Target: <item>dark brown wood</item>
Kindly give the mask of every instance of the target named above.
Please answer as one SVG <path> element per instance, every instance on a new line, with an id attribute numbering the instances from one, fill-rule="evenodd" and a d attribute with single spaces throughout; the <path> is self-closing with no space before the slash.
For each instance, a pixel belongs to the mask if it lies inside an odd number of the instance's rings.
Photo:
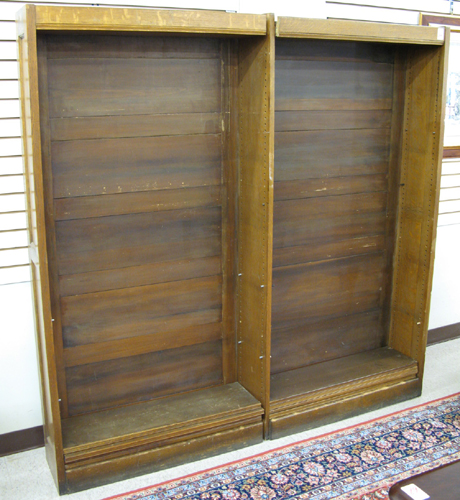
<path id="1" fill-rule="evenodd" d="M 73 415 L 133 403 L 218 385 L 222 383 L 222 361 L 221 356 L 222 348 L 220 338 L 218 341 L 210 342 L 123 358 L 77 366 L 66 369 L 68 388 L 69 414 Z"/>
<path id="2" fill-rule="evenodd" d="M 156 37 L 131 36 L 121 37 L 117 34 L 89 33 L 73 35 L 60 33 L 48 35 L 48 59 L 113 58 L 169 59 L 220 59 L 220 43 L 218 38 L 185 36 L 181 37 L 155 36 Z"/>
<path id="3" fill-rule="evenodd" d="M 87 344 L 66 348 L 64 351 L 64 360 L 66 367 L 78 366 L 84 364 L 94 363 L 159 351 L 218 340 L 221 336 L 222 326 L 220 322 L 201 324 L 197 326 L 188 326 L 178 330 L 162 331 L 151 334 L 136 336 L 96 343 Z"/>
<path id="4" fill-rule="evenodd" d="M 429 330 L 428 333 L 428 344 L 430 345 L 450 340 L 460 337 L 460 323 L 453 324 Z"/>
<path id="5" fill-rule="evenodd" d="M 405 95 L 405 102 L 399 198 L 399 212 L 396 231 L 397 244 L 395 250 L 389 343 L 394 348 L 418 361 L 419 365 L 419 377 L 423 377 L 430 297 L 433 273 L 434 250 L 439 199 L 439 191 L 441 170 L 445 83 L 445 47 L 425 49 L 411 46 L 408 56 Z"/>
<path id="6" fill-rule="evenodd" d="M 220 90 L 214 83 L 219 80 L 220 64 L 218 59 L 142 59 L 138 58 L 120 59 L 64 58 L 66 59 L 50 59 L 49 64 L 49 79 L 53 82 L 50 88 L 50 118 L 62 117 L 146 114 L 169 113 L 188 113 L 197 110 L 202 113 L 216 112 L 220 111 Z M 182 75 L 178 81 L 178 71 Z"/>
<path id="7" fill-rule="evenodd" d="M 376 235 L 374 236 L 365 236 L 331 242 L 321 243 L 313 245 L 309 244 L 298 246 L 292 246 L 275 248 L 273 254 L 273 268 L 297 264 L 324 260 L 325 256 L 328 259 L 335 259 L 343 257 L 379 252 L 384 249 L 384 239 L 383 235 Z"/>
<path id="8" fill-rule="evenodd" d="M 126 115 L 99 117 L 58 118 L 50 120 L 51 134 L 54 141 L 113 138 L 166 136 L 201 134 L 216 134 L 221 132 L 219 120 L 220 113 L 182 113 L 159 115 Z"/>
<path id="9" fill-rule="evenodd" d="M 43 426 L 37 426 L 35 427 L 21 430 L 7 433 L 0 435 L 0 456 L 4 456 L 37 448 L 44 446 L 44 431 Z"/>
<path id="10" fill-rule="evenodd" d="M 52 158 L 54 182 L 54 195 L 58 198 L 76 196 L 101 195 L 117 193 L 215 185 L 220 184 L 221 153 L 219 135 L 192 135 L 194 136 L 137 137 L 133 138 L 71 141 L 61 141 L 52 143 Z M 126 171 L 127 165 L 131 166 L 130 176 Z"/>
<path id="11" fill-rule="evenodd" d="M 430 500 L 443 500 L 447 498 L 455 498 L 460 487 L 460 459 L 451 463 L 442 465 L 434 469 L 414 476 L 404 480 L 400 481 L 392 486 L 389 491 L 389 500 L 412 500 L 413 496 L 409 495 L 402 490 L 402 487 L 413 484 L 419 487 L 425 494 L 429 496 Z"/>
<path id="12" fill-rule="evenodd" d="M 330 400 L 306 407 L 291 409 L 281 415 L 274 414 L 270 422 L 270 435 L 272 439 L 281 438 L 294 432 L 298 432 L 339 421 L 346 418 L 361 415 L 366 412 L 379 409 L 389 405 L 412 399 L 420 396 L 422 389 L 420 380 L 416 378 L 406 380 L 396 380 L 390 383 L 378 384 L 372 384 L 365 390 L 355 392 L 345 385 L 343 392 L 339 392 Z M 395 379 L 401 378 L 401 373 L 395 373 Z"/>
<path id="13" fill-rule="evenodd" d="M 197 278 L 219 275 L 221 268 L 221 261 L 220 256 L 216 256 L 193 259 L 165 261 L 150 264 L 82 273 L 64 275 L 60 277 L 60 285 L 61 297 L 119 289 Z"/>
<path id="14" fill-rule="evenodd" d="M 344 110 L 332 110 L 328 112 L 320 111 L 277 111 L 276 118 L 275 132 L 295 131 L 302 130 L 335 130 L 389 128 L 390 126 L 391 114 L 391 110 L 360 110 L 356 111 Z"/>
<path id="15" fill-rule="evenodd" d="M 384 332 L 380 323 L 380 311 L 376 308 L 372 311 L 357 314 L 324 319 L 312 317 L 304 318 L 297 320 L 285 321 L 272 325 L 272 357 L 271 370 L 272 374 L 292 370 L 309 365 L 378 348 L 382 346 L 384 337 Z"/>
<path id="16" fill-rule="evenodd" d="M 221 210 L 218 208 L 177 210 L 86 219 L 64 221 L 56 223 L 59 275 L 72 274 L 150 264 L 157 262 L 202 258 L 221 255 Z"/>
<path id="17" fill-rule="evenodd" d="M 411 378 L 415 378 L 417 367 L 416 362 L 408 357 L 388 347 L 381 348 L 330 361 L 323 365 L 317 364 L 290 372 L 276 374 L 271 377 L 272 386 L 271 391 L 272 411 L 276 401 L 278 408 L 288 404 L 289 399 L 303 398 L 308 405 L 309 399 L 305 393 L 334 391 L 334 388 L 346 384 L 356 384 L 360 388 L 364 386 L 367 378 L 392 378 L 392 372 L 403 370 Z"/>
<path id="18" fill-rule="evenodd" d="M 216 322 L 221 320 L 221 276 L 214 276 L 131 288 L 65 297 L 61 299 L 62 309 L 63 339 L 65 347 L 130 337 L 142 334 L 155 333 L 162 330 L 168 331 L 193 325 L 209 323 L 212 316 Z"/>
<path id="19" fill-rule="evenodd" d="M 292 319 L 335 316 L 350 314 L 354 312 L 361 312 L 372 309 L 378 305 L 379 291 L 383 277 L 383 256 L 380 253 L 308 264 L 302 264 L 276 269 L 273 274 L 273 297 L 272 320 L 274 325 Z"/>
<path id="20" fill-rule="evenodd" d="M 68 417 L 67 390 L 63 359 L 63 350 L 62 327 L 60 304 L 60 294 L 58 276 L 56 237 L 56 230 L 54 217 L 53 196 L 53 181 L 51 169 L 51 142 L 49 118 L 48 82 L 47 59 L 47 49 L 46 42 L 40 37 L 37 41 L 39 76 L 40 118 L 41 142 L 44 199 L 45 207 L 46 240 L 50 288 L 51 310 L 53 325 L 54 344 L 59 395 L 60 409 L 63 418 Z"/>
<path id="21" fill-rule="evenodd" d="M 238 179 L 238 139 L 237 135 L 238 125 L 238 115 L 235 111 L 238 107 L 238 64 L 237 41 L 221 44 L 222 70 L 221 79 L 222 83 L 221 102 L 222 116 L 221 120 L 222 126 L 222 156 L 223 160 L 222 195 L 222 273 L 223 277 L 222 288 L 222 319 L 223 379 L 224 383 L 232 383 L 237 380 L 236 345 L 236 332 L 235 328 L 237 313 L 236 309 L 237 251 L 237 201 Z"/>
<path id="22" fill-rule="evenodd" d="M 421 388 L 428 299 L 432 273 L 442 121 L 443 43 L 435 29 L 383 26 L 370 33 L 369 26 L 323 21 L 288 21 L 294 37 L 334 38 L 330 40 L 285 40 L 278 43 L 277 86 L 275 97 L 275 26 L 273 16 L 28 6 L 29 27 L 20 16 L 23 86 L 24 145 L 29 196 L 31 253 L 42 367 L 47 455 L 61 492 L 70 492 L 259 441 L 263 437 L 280 435 L 419 394 Z M 75 436 L 88 434 L 86 442 L 68 442 L 74 424 Z M 57 380 L 69 396 L 61 399 Z"/>
<path id="23" fill-rule="evenodd" d="M 280 18 L 278 29 L 276 71 L 275 178 L 271 372 L 270 436 L 277 437 L 336 420 L 339 414 L 351 415 L 389 402 L 419 395 L 421 388 L 423 334 L 408 330 L 408 323 L 399 317 L 396 342 L 394 319 L 395 289 L 404 288 L 404 302 L 414 292 L 418 297 L 406 309 L 411 315 L 426 299 L 425 286 L 432 279 L 429 271 L 415 271 L 415 267 L 429 269 L 433 214 L 423 216 L 427 222 L 423 235 L 418 224 L 405 232 L 404 268 L 410 275 L 395 281 L 401 263 L 395 255 L 395 244 L 401 250 L 401 235 L 396 232 L 405 216 L 400 210 L 407 202 L 411 207 L 410 220 L 416 221 L 436 205 L 434 193 L 438 182 L 438 128 L 442 107 L 435 81 L 442 82 L 443 48 L 424 46 L 438 44 L 436 31 L 411 30 L 421 46 L 357 43 L 349 40 L 370 40 L 374 35 L 384 42 L 409 42 L 409 30 L 376 29 L 375 35 L 357 24 Z M 430 152 L 421 146 L 409 146 L 410 141 L 434 143 Z M 433 97 L 427 105 L 419 92 L 422 87 Z M 424 133 L 413 138 L 419 117 Z M 410 196 L 404 198 L 405 184 L 410 177 Z M 417 176 L 431 180 L 431 184 L 414 181 Z M 419 165 L 424 162 L 424 173 L 418 173 Z"/>
<path id="24" fill-rule="evenodd" d="M 445 147 L 443 150 L 443 158 L 459 158 L 460 156 L 460 147 Z"/>
<path id="25" fill-rule="evenodd" d="M 235 383 L 179 395 L 164 399 L 72 417 L 64 422 L 65 451 L 67 471 L 67 482 L 64 491 L 70 492 L 104 483 L 115 478 L 127 478 L 163 466 L 177 465 L 191 459 L 197 459 L 256 443 L 261 440 L 261 406 L 245 389 Z"/>
<path id="26" fill-rule="evenodd" d="M 104 217 L 112 215 L 119 215 L 150 212 L 175 210 L 187 208 L 208 207 L 221 206 L 221 191 L 220 186 L 206 186 L 186 189 L 171 189 L 97 196 L 88 196 L 56 199 L 54 204 L 55 220 L 61 220 L 84 219 L 96 217 Z"/>
<path id="27" fill-rule="evenodd" d="M 179 427 L 195 427 L 197 423 L 214 426 L 219 423 L 216 417 L 220 414 L 230 419 L 239 414 L 257 414 L 260 419 L 261 411 L 260 405 L 240 384 L 234 383 L 219 386 L 200 391 L 192 392 L 174 396 L 167 400 L 152 400 L 141 405 L 132 405 L 120 407 L 99 412 L 76 416 L 65 420 L 63 428 L 65 439 L 64 444 L 66 455 L 73 455 L 74 461 L 78 453 L 100 448 L 102 444 L 110 445 L 115 442 L 128 444 L 136 438 L 148 436 L 162 439 L 165 432 L 176 432 Z M 169 415 L 164 411 L 168 406 L 173 412 Z M 109 447 L 104 453 L 110 452 Z"/>
<path id="28" fill-rule="evenodd" d="M 393 89 L 393 98 L 389 161 L 387 179 L 387 193 L 385 239 L 385 252 L 386 266 L 380 303 L 381 315 L 381 322 L 385 336 L 385 344 L 389 344 L 391 299 L 393 287 L 393 276 L 394 254 L 396 243 L 396 228 L 398 211 L 401 170 L 401 162 L 403 146 L 404 98 L 404 92 L 406 81 L 406 66 L 407 52 L 405 48 L 400 47 L 395 51 Z"/>

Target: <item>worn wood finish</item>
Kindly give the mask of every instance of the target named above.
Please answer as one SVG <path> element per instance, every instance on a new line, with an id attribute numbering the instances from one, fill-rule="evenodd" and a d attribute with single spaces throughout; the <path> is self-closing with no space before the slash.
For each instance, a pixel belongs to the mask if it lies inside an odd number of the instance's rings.
<path id="1" fill-rule="evenodd" d="M 273 156 L 272 77 L 273 17 L 213 13 L 123 10 L 66 8 L 37 7 L 39 20 L 29 30 L 40 42 L 26 57 L 25 69 L 35 71 L 41 107 L 31 111 L 34 120 L 40 183 L 29 188 L 31 204 L 37 192 L 43 220 L 31 223 L 31 253 L 36 263 L 41 259 L 49 266 L 37 268 L 36 283 L 46 295 L 48 324 L 43 344 L 50 356 L 43 380 L 51 377 L 50 408 L 48 446 L 60 492 L 73 491 L 151 470 L 154 463 L 161 467 L 188 459 L 183 450 L 194 458 L 258 442 L 262 437 L 262 406 L 243 386 L 268 401 L 268 348 L 265 335 L 266 323 L 260 322 L 256 349 L 243 347 L 238 367 L 236 333 L 236 276 L 241 258 L 249 268 L 259 261 L 257 252 L 241 253 L 236 245 L 240 214 L 236 204 L 241 175 L 240 155 L 258 156 L 268 173 Z M 83 417 L 87 430 L 97 434 L 99 417 L 122 408 L 131 408 L 110 440 L 103 442 L 95 435 L 82 447 L 61 448 L 76 420 Z M 131 425 L 144 415 L 149 428 L 139 435 Z M 269 194 L 261 238 L 267 229 L 273 201 Z M 259 115 L 246 130 L 239 112 Z M 227 38 L 220 35 L 266 35 L 268 22 L 270 37 Z M 261 367 L 261 373 L 236 373 L 250 365 Z M 242 150 L 237 137 L 244 131 L 249 139 Z M 247 304 L 250 290 L 244 289 L 239 303 Z M 161 32 L 181 33 L 181 37 L 163 36 Z M 192 411 L 207 411 L 198 421 Z M 266 240 L 267 251 L 271 259 L 271 240 Z M 257 126 L 265 122 L 262 137 Z M 25 79 L 24 96 L 30 90 Z M 122 31 L 138 32 L 123 37 Z M 212 36 L 194 36 L 212 31 Z M 247 331 L 248 347 L 252 333 Z"/>
<path id="2" fill-rule="evenodd" d="M 73 415 L 143 401 L 221 384 L 222 380 L 222 345 L 220 340 L 171 349 L 169 344 L 167 350 L 66 368 L 68 387 L 69 415 Z"/>
<path id="3" fill-rule="evenodd" d="M 204 185 L 215 185 L 220 183 L 220 137 L 216 135 L 183 136 L 108 140 L 103 139 L 96 141 L 65 141 L 52 144 L 51 153 L 53 159 L 54 191 L 56 197 L 84 196 L 161 189 L 176 189 L 184 187 L 196 187 Z M 132 164 L 136 169 L 131 177 L 126 174 L 126 164 Z M 153 168 L 157 171 L 154 181 L 149 174 Z M 75 170 L 78 163 L 80 173 Z"/>
<path id="4" fill-rule="evenodd" d="M 276 80 L 274 244 L 273 267 L 271 392 L 269 434 L 273 437 L 331 422 L 343 414 L 350 415 L 409 397 L 420 394 L 426 329 L 427 290 L 432 284 L 433 222 L 436 218 L 437 192 L 440 159 L 439 140 L 444 48 L 436 30 L 430 32 L 380 25 L 280 18 L 278 25 Z M 373 39 L 380 44 L 355 43 Z"/>
<path id="5" fill-rule="evenodd" d="M 390 43 L 402 43 L 432 45 L 442 45 L 444 41 L 444 29 L 440 31 L 436 28 L 424 29 L 419 26 L 407 26 L 378 23 L 335 20 L 310 19 L 289 17 L 279 17 L 277 21 L 277 37 L 324 39 L 367 41 Z"/>
<path id="6" fill-rule="evenodd" d="M 177 260 L 133 266 L 74 274 L 63 275 L 59 277 L 61 297 L 119 289 L 198 278 L 218 275 L 221 270 L 221 258 L 217 256 L 183 260 Z"/>
<path id="7" fill-rule="evenodd" d="M 223 170 L 221 199 L 222 203 L 222 273 L 223 277 L 222 290 L 222 320 L 223 380 L 224 384 L 236 382 L 237 378 L 236 318 L 237 314 L 235 303 L 236 298 L 237 260 L 237 202 L 238 170 L 238 115 L 235 111 L 238 107 L 238 41 L 234 40 L 221 45 L 221 55 L 223 67 L 221 76 L 222 86 L 221 98 L 222 120 L 222 150 Z"/>
<path id="8" fill-rule="evenodd" d="M 243 35 L 264 35 L 267 30 L 264 16 L 249 14 L 236 14 L 213 11 L 150 10 L 130 9 L 118 9 L 102 8 L 92 9 L 69 7 L 47 6 L 37 6 L 37 30 L 74 30 L 85 31 L 89 30 L 116 31 L 168 32 L 177 33 L 197 33 Z"/>
<path id="9" fill-rule="evenodd" d="M 59 126 L 49 126 L 47 113 L 41 127 L 47 131 L 44 170 L 50 186 L 48 236 L 57 257 L 51 267 L 56 274 L 52 280 L 58 297 L 60 283 L 73 283 L 76 277 L 80 285 L 105 277 L 96 293 L 87 288 L 64 292 L 55 309 L 58 337 L 67 350 L 59 355 L 58 373 L 64 384 L 62 402 L 64 416 L 76 414 L 202 388 L 222 383 L 224 365 L 221 338 L 228 339 L 234 331 L 229 308 L 233 302 L 233 292 L 227 293 L 234 254 L 222 265 L 222 251 L 233 245 L 233 230 L 227 231 L 227 219 L 236 215 L 227 200 L 233 200 L 235 180 L 224 172 L 233 169 L 234 160 L 227 163 L 223 172 L 224 144 L 220 127 L 196 128 L 203 120 L 203 112 L 226 117 L 221 101 L 226 83 L 221 67 L 222 50 L 228 43 L 216 40 L 203 43 L 197 39 L 189 39 L 186 51 L 183 39 L 157 38 L 140 58 L 139 51 L 148 47 L 148 39 L 103 37 L 102 53 L 113 51 L 112 57 L 97 57 L 99 37 L 94 36 L 78 51 L 82 43 L 77 35 L 68 38 L 51 36 L 50 59 L 47 52 L 48 37 L 42 39 L 42 76 L 47 72 L 49 84 L 41 92 L 49 97 L 49 117 L 65 119 L 64 141 Z M 120 113 L 131 115 L 141 112 L 150 118 L 139 121 L 130 135 L 117 128 L 118 122 L 110 123 L 98 117 L 88 140 L 82 137 L 78 120 L 92 114 L 118 117 Z M 198 116 L 189 127 L 176 120 L 177 129 L 169 136 L 167 126 L 158 134 L 165 121 L 163 113 L 173 116 L 179 111 Z M 154 336 L 142 349 L 130 348 L 124 338 Z M 189 268 L 193 276 L 174 276 L 170 269 L 175 260 L 185 272 Z M 225 359 L 234 357 L 234 343 L 225 343 Z M 192 333 L 201 324 L 205 327 L 203 336 Z M 97 356 L 106 344 L 116 348 L 105 350 L 106 357 Z M 188 328 L 192 329 L 185 340 L 179 333 Z M 149 133 L 151 123 L 156 123 L 157 132 Z M 80 347 L 76 361 L 72 348 Z M 205 333 L 213 325 L 212 338 Z M 227 306 L 223 317 L 222 306 L 225 298 Z M 107 277 L 108 270 L 115 270 L 114 276 Z M 99 103 L 94 108 L 90 95 Z M 128 348 L 122 357 L 119 348 Z M 163 268 L 163 276 L 154 273 Z"/>
<path id="10" fill-rule="evenodd" d="M 54 354 L 54 342 L 50 295 L 50 287 L 47 262 L 47 252 L 42 162 L 39 101 L 38 87 L 39 83 L 37 53 L 36 20 L 35 6 L 27 5 L 18 13 L 17 26 L 19 53 L 19 60 L 23 146 L 26 189 L 28 201 L 28 231 L 33 285 L 35 321 L 37 334 L 39 362 L 41 377 L 41 388 L 46 456 L 53 478 L 57 485 L 62 484 L 65 477 L 56 362 Z"/>
<path id="11" fill-rule="evenodd" d="M 153 115 L 123 115 L 99 117 L 99 116 L 68 118 L 57 118 L 49 120 L 54 141 L 61 141 L 102 138 L 121 138 L 146 136 L 150 137 L 163 136 L 205 134 L 218 134 L 220 130 L 220 113 L 212 112 L 208 113 L 184 113 Z"/>
<path id="12" fill-rule="evenodd" d="M 388 180 L 392 112 L 387 103 L 393 97 L 393 49 L 368 44 L 290 40 L 277 40 L 276 83 L 275 153 L 276 157 L 275 177 L 272 333 L 272 374 L 377 348 L 384 344 L 385 332 L 381 323 L 381 291 L 385 281 Z M 313 109 L 318 101 L 330 103 L 330 109 Z M 367 110 L 357 109 L 356 100 L 370 103 Z"/>
<path id="13" fill-rule="evenodd" d="M 51 141 L 49 121 L 48 76 L 46 63 L 47 55 L 46 45 L 40 37 L 37 41 L 39 76 L 40 120 L 42 155 L 43 183 L 45 207 L 45 217 L 48 259 L 48 264 L 50 284 L 51 311 L 53 318 L 53 329 L 56 365 L 58 378 L 58 387 L 60 398 L 60 410 L 63 418 L 68 417 L 67 391 L 63 361 L 62 321 L 61 321 L 60 298 L 57 263 L 56 234 L 53 205 L 53 180 L 51 174 L 51 164 L 50 153 Z"/>
<path id="14" fill-rule="evenodd" d="M 399 214 L 396 231 L 395 269 L 393 279 L 393 292 L 391 306 L 390 346 L 418 361 L 421 378 L 423 371 L 427 336 L 430 295 L 433 272 L 434 250 L 438 208 L 442 153 L 442 140 L 444 117 L 445 73 L 445 48 L 420 50 L 414 47 L 408 53 L 401 168 L 401 185 L 399 197 Z"/>
<path id="15" fill-rule="evenodd" d="M 73 417 L 64 421 L 65 449 L 67 480 L 63 490 L 69 492 L 95 486 L 117 478 L 126 478 L 163 467 L 177 465 L 191 459 L 196 459 L 260 442 L 262 408 L 258 402 L 238 384 L 227 384 L 221 386 L 172 397 L 167 400 L 157 400 Z"/>
<path id="16" fill-rule="evenodd" d="M 382 346 L 383 331 L 380 322 L 380 313 L 377 306 L 373 311 L 329 319 L 318 319 L 313 316 L 272 324 L 273 337 L 272 350 L 278 354 L 272 359 L 271 366 L 272 374 L 293 370 L 304 366 L 322 362 L 342 356 L 347 356 L 361 352 L 376 349 Z M 301 357 L 293 356 L 291 351 L 303 353 Z"/>
<path id="17" fill-rule="evenodd" d="M 268 38 L 240 45 L 239 54 L 239 148 L 240 170 L 239 174 L 238 279 L 237 297 L 238 317 L 238 380 L 262 403 L 267 416 L 269 409 L 270 342 L 271 306 L 271 292 L 273 196 L 273 166 L 274 144 L 273 130 L 274 120 L 274 21 L 271 15 L 267 17 Z M 265 425 L 269 424 L 266 418 Z"/>
<path id="18" fill-rule="evenodd" d="M 377 377 L 381 382 L 393 380 L 396 372 L 403 371 L 406 377 L 415 378 L 417 373 L 417 363 L 412 359 L 388 347 L 378 349 L 327 362 L 328 370 L 324 370 L 324 366 L 317 364 L 290 372 L 276 374 L 271 377 L 272 386 L 271 391 L 272 407 L 292 406 L 290 402 L 297 400 L 304 400 L 306 404 L 312 404 L 316 398 L 322 398 L 324 394 L 330 396 L 342 391 L 345 384 L 354 384 L 358 389 L 368 385 L 368 382 L 375 383 L 374 378 Z M 315 398 L 305 396 L 310 392 L 315 394 Z"/>
<path id="19" fill-rule="evenodd" d="M 361 415 L 365 412 L 379 409 L 386 406 L 418 397 L 421 393 L 421 382 L 419 378 L 406 379 L 402 376 L 403 372 L 396 372 L 393 381 L 386 381 L 381 384 L 377 381 L 366 388 L 355 392 L 345 385 L 343 393 L 336 398 L 316 404 L 312 407 L 296 407 L 295 412 L 293 408 L 286 412 L 278 414 L 270 420 L 270 436 L 275 439 L 297 432 L 323 425 L 327 425 L 345 418 Z"/>

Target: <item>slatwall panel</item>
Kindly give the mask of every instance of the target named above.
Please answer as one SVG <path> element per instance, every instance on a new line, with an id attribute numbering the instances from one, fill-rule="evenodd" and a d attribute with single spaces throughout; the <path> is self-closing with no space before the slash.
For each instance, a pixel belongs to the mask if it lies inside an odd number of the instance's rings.
<path id="1" fill-rule="evenodd" d="M 0 2 L 0 285 L 5 284 L 30 280 L 30 275 L 27 245 L 26 222 L 25 212 L 26 208 L 22 161 L 21 130 L 19 116 L 19 96 L 17 58 L 17 45 L 15 39 L 15 32 L 14 13 L 18 4 L 11 2 Z"/>
<path id="2" fill-rule="evenodd" d="M 444 226 L 456 224 L 460 224 L 460 158 L 458 159 L 447 159 L 443 160 L 441 183 L 439 211 L 438 226 Z"/>

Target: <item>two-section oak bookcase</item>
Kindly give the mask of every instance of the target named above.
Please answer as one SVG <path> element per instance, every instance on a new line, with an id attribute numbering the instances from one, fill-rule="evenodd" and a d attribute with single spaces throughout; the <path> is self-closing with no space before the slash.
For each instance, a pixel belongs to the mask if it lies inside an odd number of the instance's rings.
<path id="1" fill-rule="evenodd" d="M 61 492 L 70 492 L 247 445 L 419 394 L 421 389 L 436 220 L 445 46 L 436 29 L 280 18 L 275 28 L 274 17 L 214 12 L 27 6 L 18 14 L 25 168 L 28 197 L 29 231 L 43 397 L 46 450 L 50 467 Z"/>

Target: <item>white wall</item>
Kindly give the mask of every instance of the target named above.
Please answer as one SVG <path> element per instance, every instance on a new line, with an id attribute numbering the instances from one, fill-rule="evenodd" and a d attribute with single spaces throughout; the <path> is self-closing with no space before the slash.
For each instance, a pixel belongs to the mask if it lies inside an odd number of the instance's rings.
<path id="1" fill-rule="evenodd" d="M 32 315 L 32 299 L 30 282 L 0 286 L 0 315 L 1 327 L 0 350 L 0 434 L 33 427 L 41 425 L 42 421 L 35 337 Z"/>
<path id="2" fill-rule="evenodd" d="M 31 297 L 25 235 L 25 209 L 22 182 L 22 162 L 20 149 L 19 110 L 17 77 L 14 20 L 16 11 L 23 6 L 22 2 L 0 0 L 0 434 L 33 427 L 42 423 Z M 450 12 L 450 2 L 445 0 L 221 0 L 161 0 L 161 7 L 206 8 L 251 13 L 273 12 L 277 15 L 346 19 L 414 24 L 418 24 L 420 10 L 445 15 Z M 460 190 L 460 174 L 456 178 L 450 164 L 443 176 L 442 213 L 438 237 L 430 322 L 430 328 L 460 322 L 459 293 L 457 285 L 460 279 L 460 266 L 458 262 L 458 251 L 460 240 L 460 207 L 453 209 L 452 201 Z M 130 5 L 154 7 L 155 0 L 101 0 L 98 5 Z M 86 0 L 60 1 L 63 5 L 91 4 Z M 454 9 L 460 14 L 460 2 L 455 2 Z"/>
<path id="3" fill-rule="evenodd" d="M 431 307 L 429 327 L 431 329 L 460 322 L 460 265 L 459 261 L 460 253 L 460 224 L 456 224 L 438 227 L 435 258 L 435 264 L 433 280 L 433 289 L 431 301 Z"/>

